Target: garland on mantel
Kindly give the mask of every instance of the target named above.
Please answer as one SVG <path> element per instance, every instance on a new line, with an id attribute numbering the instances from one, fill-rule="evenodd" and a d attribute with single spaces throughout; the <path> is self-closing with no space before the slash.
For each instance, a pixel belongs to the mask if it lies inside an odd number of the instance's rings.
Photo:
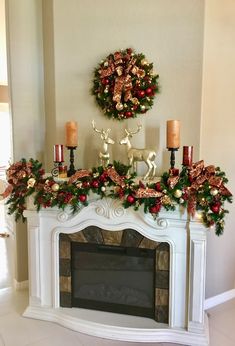
<path id="1" fill-rule="evenodd" d="M 151 213 L 155 219 L 162 208 L 169 210 L 175 210 L 176 206 L 179 205 L 187 209 L 190 215 L 194 216 L 196 211 L 200 211 L 201 219 L 203 223 L 206 227 L 215 227 L 215 232 L 218 236 L 222 234 L 224 229 L 224 219 L 227 212 L 229 211 L 224 208 L 224 201 L 232 202 L 232 193 L 224 186 L 228 181 L 224 173 L 218 167 L 210 166 L 205 167 L 203 160 L 193 164 L 191 167 L 183 167 L 179 175 L 173 176 L 166 172 L 160 177 L 160 181 L 148 183 L 140 181 L 136 184 L 135 173 L 129 175 L 127 174 L 129 167 L 117 162 L 107 168 L 99 167 L 92 168 L 91 170 L 79 170 L 75 174 L 65 181 L 57 179 L 51 176 L 45 177 L 45 173 L 40 162 L 31 158 L 29 161 L 22 159 L 20 161 L 11 165 L 7 171 L 8 186 L 6 190 L 1 196 L 8 197 L 7 203 L 9 206 L 9 214 L 15 214 L 15 219 L 24 219 L 23 212 L 26 208 L 26 200 L 30 195 L 34 194 L 34 202 L 38 211 L 42 208 L 53 207 L 57 207 L 63 209 L 69 205 L 75 214 L 83 206 L 87 206 L 89 201 L 88 196 L 91 191 L 101 197 L 99 198 L 108 197 L 121 200 L 125 208 L 132 207 L 136 210 L 143 204 L 145 213 Z"/>

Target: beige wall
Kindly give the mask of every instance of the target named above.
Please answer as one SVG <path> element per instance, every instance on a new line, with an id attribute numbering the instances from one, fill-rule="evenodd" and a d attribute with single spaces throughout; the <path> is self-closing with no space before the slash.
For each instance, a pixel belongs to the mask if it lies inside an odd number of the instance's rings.
<path id="1" fill-rule="evenodd" d="M 167 119 L 180 119 L 182 124 L 182 132 L 181 136 L 182 144 L 194 145 L 196 159 L 198 158 L 200 119 L 202 65 L 203 21 L 204 2 L 200 0 L 149 0 L 145 3 L 141 0 L 121 0 L 117 1 L 103 0 L 87 0 L 84 4 L 84 0 L 53 0 L 54 16 L 54 59 L 55 97 L 55 127 L 47 127 L 47 138 L 53 138 L 58 142 L 64 143 L 64 123 L 72 118 L 79 122 L 79 145 L 76 157 L 76 167 L 88 167 L 96 165 L 100 142 L 99 136 L 92 131 L 91 122 L 94 118 L 98 127 L 111 128 L 114 139 L 118 142 L 123 134 L 123 128 L 128 125 L 134 127 L 137 122 L 143 123 L 143 131 L 133 139 L 133 144 L 137 146 L 148 146 L 157 149 L 158 153 L 157 161 L 158 169 L 158 174 L 169 166 L 169 154 L 165 148 L 165 125 Z M 94 69 L 102 58 L 106 57 L 109 53 L 121 48 L 126 48 L 131 46 L 138 52 L 143 52 L 149 60 L 153 62 L 156 70 L 160 73 L 161 94 L 157 97 L 153 109 L 144 116 L 140 116 L 137 120 L 122 123 L 105 118 L 95 103 L 94 98 L 90 93 Z M 117 160 L 125 159 L 126 149 L 118 144 L 112 147 L 113 158 Z M 48 161 L 52 166 L 52 142 L 47 147 L 47 153 Z M 47 43 L 51 37 L 46 34 L 44 40 L 48 47 L 50 56 L 52 45 Z M 182 159 L 181 149 L 177 156 L 178 165 Z M 44 4 L 48 5 L 51 1 L 45 0 Z"/>
<path id="2" fill-rule="evenodd" d="M 43 161 L 44 141 L 44 118 L 43 83 L 42 41 L 41 4 L 41 0 L 6 0 L 7 22 L 8 49 L 9 61 L 9 81 L 11 92 L 11 108 L 13 123 L 13 139 L 14 161 L 18 160 L 23 157 L 28 158 L 32 157 Z M 16 258 L 16 281 L 23 281 L 27 279 L 27 245 L 26 224 L 18 223 L 16 229 L 16 247 L 17 251 Z"/>
<path id="3" fill-rule="evenodd" d="M 205 159 L 208 164 L 214 163 L 222 168 L 227 174 L 231 191 L 235 194 L 235 181 L 234 177 L 235 167 L 234 151 L 235 141 L 235 48 L 234 40 L 235 38 L 235 1 L 231 0 L 206 0 L 205 23 L 205 33 L 204 52 L 202 117 L 201 138 L 201 157 Z M 234 288 L 235 272 L 235 253 L 234 249 L 235 239 L 234 219 L 235 211 L 235 203 L 229 206 L 230 213 L 226 219 L 226 225 L 224 235 L 219 238 L 215 236 L 213 232 L 209 233 L 208 240 L 207 275 L 207 286 L 206 295 L 209 297 Z"/>
<path id="4" fill-rule="evenodd" d="M 7 72 L 6 45 L 6 31 L 5 24 L 6 26 L 5 19 L 5 0 L 0 0 L 0 60 L 1 64 L 0 73 L 0 85 L 6 85 L 7 83 Z"/>
<path id="5" fill-rule="evenodd" d="M 158 174 L 162 173 L 169 166 L 169 156 L 165 149 L 165 124 L 167 119 L 180 119 L 182 124 L 181 145 L 195 145 L 195 160 L 203 157 L 207 163 L 219 165 L 227 172 L 230 180 L 230 188 L 234 190 L 233 174 L 234 170 L 234 162 L 232 154 L 233 110 L 234 70 L 232 66 L 234 59 L 234 1 L 226 0 L 226 6 L 219 0 L 206 0 L 204 55 L 204 74 L 202 91 L 202 70 L 204 15 L 204 0 L 149 0 L 145 2 L 141 0 L 121 0 L 117 2 L 105 0 L 70 0 L 8 0 L 9 5 L 10 51 L 15 153 L 17 159 L 23 156 L 43 157 L 44 132 L 43 113 L 44 105 L 42 100 L 43 84 L 43 66 L 45 70 L 46 145 L 45 149 L 47 168 L 52 168 L 53 143 L 64 143 L 64 123 L 72 118 L 79 122 L 79 146 L 76 157 L 76 166 L 85 168 L 96 164 L 100 143 L 98 135 L 91 132 L 91 120 L 95 119 L 99 127 L 111 127 L 114 139 L 119 140 L 125 126 L 133 126 L 138 122 L 143 123 L 143 132 L 133 139 L 133 145 L 158 147 Z M 161 93 L 156 100 L 153 109 L 144 116 L 140 116 L 137 120 L 121 123 L 106 119 L 96 105 L 90 93 L 93 70 L 101 59 L 114 50 L 129 47 L 135 48 L 137 52 L 143 52 L 149 60 L 153 62 L 160 76 Z M 207 297 L 234 288 L 234 234 L 232 229 L 234 209 L 231 205 L 231 213 L 227 220 L 227 225 L 224 237 L 216 238 L 213 232 L 208 235 Z M 112 149 L 113 159 L 124 159 L 125 149 L 115 145 Z M 181 149 L 177 156 L 177 165 L 181 166 Z M 26 240 L 22 237 L 23 241 L 18 247 L 21 252 Z M 26 262 L 19 259 L 19 266 L 25 268 Z M 42 42 L 44 47 L 44 64 L 42 64 Z M 202 125 L 201 122 L 201 95 L 203 96 L 202 107 Z M 43 6 L 43 14 L 41 19 L 41 1 Z M 43 31 L 40 25 L 43 18 Z"/>

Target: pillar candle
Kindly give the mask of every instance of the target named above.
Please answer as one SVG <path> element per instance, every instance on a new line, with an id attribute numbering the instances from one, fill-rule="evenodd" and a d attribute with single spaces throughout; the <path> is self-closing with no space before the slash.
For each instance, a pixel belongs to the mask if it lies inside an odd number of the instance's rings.
<path id="1" fill-rule="evenodd" d="M 73 121 L 68 121 L 70 122 L 66 122 L 66 146 L 69 147 L 76 147 L 78 144 L 78 127 L 77 122 Z"/>
<path id="2" fill-rule="evenodd" d="M 64 145 L 59 144 L 55 144 L 57 145 L 54 145 L 54 162 L 64 162 L 63 146 Z"/>
<path id="3" fill-rule="evenodd" d="M 168 120 L 167 123 L 167 148 L 172 148 L 178 149 L 180 146 L 180 121 L 176 120 Z"/>
<path id="4" fill-rule="evenodd" d="M 193 146 L 183 146 L 183 163 L 181 163 L 185 166 L 191 166 L 193 161 Z"/>

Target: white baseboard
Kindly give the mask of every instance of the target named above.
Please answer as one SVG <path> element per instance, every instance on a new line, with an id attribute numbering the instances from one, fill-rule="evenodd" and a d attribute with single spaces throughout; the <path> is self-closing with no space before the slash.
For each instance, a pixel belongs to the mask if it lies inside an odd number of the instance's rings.
<path id="1" fill-rule="evenodd" d="M 207 310 L 225 302 L 234 298 L 235 298 L 235 289 L 234 289 L 227 291 L 223 293 L 207 299 L 205 300 L 204 309 L 205 310 Z"/>
<path id="2" fill-rule="evenodd" d="M 15 279 L 14 280 L 14 287 L 16 291 L 18 291 L 22 290 L 27 289 L 29 285 L 28 280 L 23 281 L 19 282 Z"/>

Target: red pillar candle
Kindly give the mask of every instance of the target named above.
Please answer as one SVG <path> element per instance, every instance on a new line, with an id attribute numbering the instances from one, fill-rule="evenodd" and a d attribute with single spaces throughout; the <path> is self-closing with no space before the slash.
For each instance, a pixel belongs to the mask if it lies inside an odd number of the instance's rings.
<path id="1" fill-rule="evenodd" d="M 62 144 L 58 144 L 54 145 L 54 162 L 64 162 L 63 146 Z"/>
<path id="2" fill-rule="evenodd" d="M 193 146 L 183 146 L 183 165 L 186 166 L 191 166 L 193 161 Z"/>

